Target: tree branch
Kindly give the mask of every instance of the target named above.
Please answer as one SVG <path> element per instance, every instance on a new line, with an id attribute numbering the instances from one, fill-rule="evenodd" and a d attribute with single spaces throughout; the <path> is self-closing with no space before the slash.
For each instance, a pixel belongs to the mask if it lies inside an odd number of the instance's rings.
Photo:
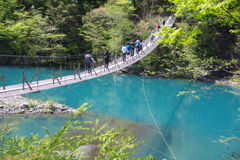
<path id="1" fill-rule="evenodd" d="M 235 19 L 233 15 L 229 13 L 230 12 L 222 7 L 221 8 L 234 20 L 238 25 L 240 22 L 236 19 Z"/>

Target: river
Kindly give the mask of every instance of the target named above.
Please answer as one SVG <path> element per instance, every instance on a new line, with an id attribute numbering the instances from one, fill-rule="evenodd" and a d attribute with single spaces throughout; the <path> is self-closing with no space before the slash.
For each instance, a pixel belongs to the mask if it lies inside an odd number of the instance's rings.
<path id="1" fill-rule="evenodd" d="M 232 93 L 233 92 L 239 93 L 240 90 L 232 87 L 215 85 L 212 83 L 208 83 L 177 79 L 157 78 L 150 78 L 127 74 L 110 74 L 102 77 L 70 85 L 66 87 L 62 87 L 41 91 L 41 93 L 33 93 L 22 95 L 25 97 L 38 98 L 44 100 L 53 100 L 59 103 L 65 104 L 73 108 L 77 108 L 86 102 L 93 106 L 84 114 L 79 118 L 83 120 L 90 120 L 94 121 L 99 118 L 101 125 L 107 123 L 109 128 L 116 127 L 126 128 L 129 132 L 125 134 L 134 134 L 138 141 L 147 140 L 147 142 L 138 146 L 137 154 L 132 157 L 140 157 L 152 155 L 158 160 L 175 157 L 179 160 L 217 160 L 222 158 L 222 154 L 231 154 L 227 147 L 232 151 L 239 151 L 240 146 L 239 142 L 227 144 L 219 143 L 214 141 L 220 139 L 220 136 L 228 137 L 235 136 L 240 137 L 239 128 L 240 121 L 238 115 L 240 115 L 238 111 L 240 99 L 240 96 Z M 57 131 L 62 125 L 67 117 L 56 116 L 52 115 L 50 116 L 26 116 L 14 117 L 22 121 L 18 128 L 20 129 L 13 134 L 21 136 L 30 136 L 31 133 L 38 134 L 41 136 L 45 135 L 45 131 L 40 126 L 44 126 L 48 128 L 51 134 Z M 21 83 L 21 71 L 24 70 L 28 80 L 35 74 L 35 68 L 31 67 L 4 66 L 0 66 L 0 70 L 5 70 L 7 85 Z M 41 67 L 39 70 L 39 79 L 51 78 L 51 67 Z M 63 75 L 73 74 L 73 69 L 67 68 L 63 70 Z M 188 94 L 177 96 L 179 92 L 190 91 Z"/>

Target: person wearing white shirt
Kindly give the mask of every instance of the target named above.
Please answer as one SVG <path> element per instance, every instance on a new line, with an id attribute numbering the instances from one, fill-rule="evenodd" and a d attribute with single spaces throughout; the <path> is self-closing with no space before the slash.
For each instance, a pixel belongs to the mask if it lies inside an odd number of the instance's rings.
<path id="1" fill-rule="evenodd" d="M 122 60 L 125 61 L 126 61 L 126 55 L 128 50 L 127 49 L 125 45 L 123 44 L 121 49 L 122 53 Z"/>

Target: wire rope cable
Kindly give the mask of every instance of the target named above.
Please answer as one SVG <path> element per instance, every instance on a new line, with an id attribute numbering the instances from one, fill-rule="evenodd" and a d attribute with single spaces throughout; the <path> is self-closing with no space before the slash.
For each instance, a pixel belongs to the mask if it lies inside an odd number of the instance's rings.
<path id="1" fill-rule="evenodd" d="M 171 148 L 167 142 L 158 124 L 157 123 L 155 118 L 153 114 L 150 106 L 148 102 L 146 93 L 145 89 L 145 85 L 144 83 L 145 79 L 144 77 L 145 77 L 143 73 L 143 77 L 142 83 L 143 87 L 144 98 L 145 96 L 147 106 L 150 113 L 150 115 L 152 115 L 153 120 L 159 132 L 158 132 L 161 136 L 167 146 L 173 157 L 171 158 L 173 159 L 177 159 L 174 154 Z"/>
<path id="2" fill-rule="evenodd" d="M 143 143 L 143 145 L 156 151 L 159 153 L 160 153 L 170 158 L 172 157 L 168 155 L 163 152 L 162 153 L 159 149 L 158 151 L 157 149 L 152 147 L 148 145 Z M 83 95 L 82 95 L 72 88 L 71 88 L 68 86 L 66 86 L 68 89 L 74 92 L 79 96 L 84 97 Z M 37 118 L 36 119 L 41 122 L 50 126 L 53 126 L 55 129 L 59 129 L 57 128 L 56 127 L 41 120 Z M 39 93 L 41 94 L 48 98 L 48 99 L 53 100 L 52 98 L 41 92 Z M 153 132 L 158 133 L 158 132 L 147 127 L 143 127 Z M 95 119 L 90 116 L 84 115 L 87 117 L 93 120 Z M 116 114 L 124 119 L 126 119 L 125 117 L 121 116 L 118 114 Z M 123 135 L 128 136 L 127 134 L 122 133 Z M 103 106 L 96 104 L 99 106 L 101 107 Z M 94 102 L 92 101 L 92 103 L 97 104 Z M 100 123 L 102 124 L 101 121 Z M 108 128 L 110 128 L 109 126 Z"/>
<path id="3" fill-rule="evenodd" d="M 164 153 L 159 150 L 148 145 L 143 143 L 143 145 L 156 151 L 170 158 L 172 158 L 172 157 Z M 82 95 L 75 90 L 71 88 L 68 86 L 67 87 L 78 95 L 82 97 L 84 96 Z M 158 133 L 157 131 L 150 129 L 152 128 L 144 127 L 145 128 L 153 132 Z M 126 119 L 126 118 L 118 114 L 116 114 L 124 119 Z M 103 106 L 96 104 L 99 106 L 101 107 Z M 92 101 L 92 103 L 97 104 L 94 102 Z"/>
<path id="4" fill-rule="evenodd" d="M 71 88 L 68 86 L 66 87 L 70 89 L 68 90 L 70 90 L 78 95 L 82 97 L 85 97 L 82 95 L 78 92 L 72 88 Z M 129 120 L 125 117 L 124 117 L 121 115 L 111 111 L 112 110 L 108 110 L 109 112 L 114 114 L 124 119 Z M 92 100 L 88 100 L 100 107 L 105 109 L 105 107 L 101 106 L 103 105 L 98 104 Z M 153 131 L 157 133 L 157 131 L 153 130 L 151 131 Z M 142 113 L 146 113 L 148 112 L 144 112 Z M 123 104 L 123 101 L 119 101 L 122 102 Z"/>
<path id="5" fill-rule="evenodd" d="M 159 150 L 155 148 L 151 147 L 151 146 L 144 143 L 141 144 L 149 148 L 150 148 L 155 151 L 162 154 L 163 155 L 167 156 L 167 157 L 171 158 L 172 157 Z M 44 124 L 46 124 L 50 126 L 56 128 L 54 129 L 58 130 L 60 129 L 50 124 L 43 121 L 38 118 L 36 118 L 38 121 Z M 96 120 L 91 116 L 89 116 L 85 114 L 82 114 L 93 121 L 94 120 Z M 84 97 L 76 91 L 69 87 L 66 88 L 68 88 L 80 96 Z M 41 94 L 52 100 L 53 100 L 52 98 L 40 92 Z M 123 133 L 120 134 L 123 134 L 125 136 L 130 136 L 126 134 L 125 133 L 124 131 Z M 100 121 L 99 124 L 103 125 L 105 124 Z M 112 128 L 107 125 L 106 127 L 110 129 Z M 158 133 L 156 131 L 152 130 L 151 131 Z M 149 129 L 151 128 L 144 127 L 144 128 Z M 123 116 L 122 118 L 124 118 Z M 70 135 L 72 135 L 71 133 Z"/>
<path id="6" fill-rule="evenodd" d="M 176 159 L 171 149 L 166 141 L 164 137 L 163 138 L 165 143 L 167 144 L 168 148 L 170 148 L 171 154 L 174 156 L 170 156 L 154 148 L 149 146 L 150 145 L 144 145 L 151 148 L 152 149 L 153 149 L 158 152 L 170 158 L 175 159 Z M 78 92 L 72 88 L 71 89 L 68 85 L 67 87 L 78 95 L 82 97 L 85 97 L 82 95 Z M 143 127 L 150 130 L 156 133 L 161 133 L 160 129 L 158 126 L 158 131 L 153 130 L 147 127 Z M 125 119 L 126 119 L 126 118 L 118 114 L 116 114 L 115 112 L 113 113 Z M 89 82 L 88 83 L 94 87 L 95 87 L 97 86 L 93 85 Z M 92 103 L 96 104 L 94 101 L 90 100 Z M 97 104 L 99 106 L 103 108 L 105 108 L 101 105 Z M 151 115 L 153 115 L 152 113 L 151 111 Z M 145 97 L 146 99 L 146 96 Z"/>
<path id="7" fill-rule="evenodd" d="M 137 95 L 127 90 L 128 89 L 121 88 L 122 90 L 126 91 L 126 92 L 131 94 L 132 95 L 133 95 L 138 98 L 142 100 L 144 100 L 144 99 Z M 104 77 L 106 76 L 102 76 L 99 78 L 103 78 L 107 81 L 113 85 L 113 82 L 112 82 L 106 78 Z M 119 88 L 121 87 L 117 87 Z"/>
<path id="8" fill-rule="evenodd" d="M 147 112 L 143 110 L 141 110 L 138 108 L 133 106 L 126 102 L 121 100 L 118 98 L 117 98 L 110 94 L 104 91 L 103 91 L 96 86 L 91 83 L 88 81 L 87 81 L 90 85 L 98 89 L 102 92 L 107 94 L 109 96 L 117 100 L 118 100 L 123 103 L 133 108 L 146 114 L 147 114 Z"/>
<path id="9" fill-rule="evenodd" d="M 118 100 L 122 103 L 123 103 L 127 104 L 135 109 L 136 109 L 144 113 L 148 113 L 142 110 L 137 109 L 139 108 L 134 107 L 123 101 L 119 99 Z M 78 92 L 72 88 L 68 86 L 64 86 L 66 87 L 70 90 L 71 90 L 80 96 L 85 97 L 82 95 Z M 88 81 L 83 81 L 86 82 L 87 82 L 92 86 L 98 89 L 100 88 L 98 87 L 97 86 L 92 84 Z M 159 132 L 151 129 L 152 128 L 144 127 L 152 131 L 153 132 L 157 133 Z M 45 96 L 49 99 L 53 99 L 52 98 L 41 92 L 40 93 Z M 167 156 L 166 154 L 156 149 L 153 150 L 155 150 L 162 154 Z M 115 114 L 125 119 L 127 118 L 125 117 L 124 117 L 114 112 L 113 113 Z M 73 87 L 76 87 L 84 83 L 80 83 L 75 86 Z M 67 90 L 63 92 L 61 92 L 58 94 L 59 95 L 67 91 Z M 116 99 L 117 99 L 117 98 L 111 95 L 108 96 L 110 96 Z M 142 97 L 136 96 L 142 100 L 145 100 L 141 98 Z M 124 89 L 120 87 L 118 87 L 124 90 L 125 92 L 125 89 Z M 107 93 L 101 90 L 101 89 L 99 90 L 105 93 Z M 134 94 L 130 92 L 130 93 L 134 95 Z M 146 146 L 149 146 L 147 145 L 143 144 Z M 112 82 L 107 81 L 110 83 Z M 41 121 L 40 119 L 37 120 Z M 50 125 L 51 127 L 51 124 L 47 124 Z M 94 103 L 93 100 L 92 102 Z M 45 121 L 44 123 L 46 124 Z M 57 129 L 56 126 L 55 128 Z M 97 105 L 99 105 L 98 103 Z M 170 157 L 169 155 L 168 157 Z M 144 90 L 144 87 L 143 88 Z"/>
<path id="10" fill-rule="evenodd" d="M 143 111 L 145 110 L 140 110 L 140 109 L 135 107 L 120 99 L 110 94 L 105 91 L 104 91 L 95 85 L 94 85 L 88 81 L 84 81 L 90 84 L 92 86 L 98 89 L 102 92 L 107 93 L 105 94 L 113 98 L 118 100 L 122 103 L 126 104 L 131 107 L 135 110 L 141 111 L 143 113 L 150 113 L 150 114 L 152 117 L 158 131 L 152 130 L 151 128 L 151 131 L 161 134 L 162 137 L 167 146 L 171 153 L 173 157 L 171 158 L 175 159 L 177 159 L 176 158 L 172 150 L 166 140 L 162 133 L 160 128 L 157 123 L 155 118 L 152 112 L 150 105 L 149 105 L 146 93 L 144 81 L 144 76 L 143 74 L 142 85 L 144 87 L 140 88 L 143 90 L 144 98 L 146 99 L 144 99 L 129 91 L 127 91 L 129 93 L 146 102 L 146 104 L 148 108 L 149 112 Z M 64 87 L 66 87 L 73 92 L 74 92 L 78 95 L 84 97 L 83 95 L 82 95 L 78 92 L 72 88 L 68 85 Z M 155 46 L 150 46 L 150 48 L 148 47 L 148 43 L 150 42 L 146 41 L 150 39 L 149 38 L 145 40 L 144 43 L 146 43 L 145 48 L 146 46 L 148 50 L 154 49 Z M 127 118 L 114 112 L 111 112 L 125 119 L 127 119 Z M 45 96 L 49 99 L 50 98 L 51 100 L 51 97 L 46 96 L 48 95 L 42 94 Z M 103 106 L 96 103 L 92 101 L 94 103 L 104 108 Z M 62 93 L 66 92 L 65 90 L 64 92 L 60 92 L 58 95 L 62 94 Z M 24 56 L 24 58 L 27 58 L 27 56 Z M 51 58 L 55 58 L 53 57 L 48 57 Z M 126 91 L 125 89 L 122 88 L 122 89 Z M 52 66 L 50 63 L 50 67 Z M 101 78 L 105 78 L 105 79 L 107 78 L 103 77 Z M 163 154 L 167 156 L 167 155 L 163 153 Z M 110 83 L 114 84 L 111 82 L 110 82 Z M 109 108 L 108 110 L 110 111 Z M 62 56 L 61 58 L 63 58 Z M 41 91 L 40 93 L 42 93 Z M 150 129 L 149 127 L 148 129 Z M 169 155 L 168 157 L 170 157 Z"/>

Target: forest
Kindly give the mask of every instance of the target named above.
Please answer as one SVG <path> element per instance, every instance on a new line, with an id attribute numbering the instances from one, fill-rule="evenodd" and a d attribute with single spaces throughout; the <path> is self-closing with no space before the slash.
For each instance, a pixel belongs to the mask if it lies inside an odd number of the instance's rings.
<path id="1" fill-rule="evenodd" d="M 32 0 L 0 0 L 1 11 L 0 16 L 0 55 L 53 56 L 77 55 L 81 56 L 85 55 L 87 50 L 91 50 L 96 57 L 100 56 L 106 48 L 113 54 L 120 54 L 121 45 L 137 38 L 144 40 L 164 17 L 168 15 L 176 16 L 177 20 L 173 28 L 163 28 L 160 33 L 166 37 L 159 41 L 159 47 L 152 53 L 135 66 L 144 68 L 147 73 L 151 75 L 160 75 L 170 77 L 177 77 L 197 79 L 212 78 L 216 79 L 230 77 L 239 73 L 239 2 L 232 0 L 217 0 L 213 1 L 199 0 L 194 0 L 190 1 L 184 0 L 162 0 L 158 1 L 154 0 L 104 0 L 100 1 L 94 0 L 42 0 L 38 1 Z"/>
<path id="2" fill-rule="evenodd" d="M 232 0 L 127 0 L 0 0 L 0 63 L 6 62 L 6 64 L 11 65 L 12 61 L 3 61 L 3 56 L 8 55 L 17 56 L 21 55 L 30 56 L 84 56 L 88 50 L 91 50 L 96 59 L 100 60 L 101 56 L 105 49 L 108 49 L 112 55 L 121 53 L 121 45 L 137 38 L 144 40 L 166 16 L 172 15 L 177 17 L 176 22 L 172 28 L 163 28 L 158 34 L 164 35 L 164 38 L 158 41 L 159 45 L 153 52 L 133 66 L 149 75 L 154 76 L 161 76 L 175 78 L 187 78 L 199 80 L 231 78 L 240 74 L 240 57 L 239 53 L 240 31 L 240 18 L 239 14 L 240 8 L 240 1 Z M 99 127 L 97 121 L 94 128 L 86 128 L 79 126 L 79 124 L 92 122 L 71 121 L 78 115 L 84 112 L 89 106 L 85 103 L 74 115 L 70 116 L 64 126 L 52 137 L 48 135 L 41 139 L 36 135 L 28 139 L 24 137 L 14 137 L 9 140 L 9 136 L 14 128 L 14 122 L 9 124 L 5 123 L 0 123 L 0 141 L 1 145 L 0 150 L 1 154 L 0 159 L 60 159 L 76 159 L 77 147 L 81 145 L 85 145 L 94 142 L 100 142 L 100 149 L 96 159 L 110 159 L 119 158 L 126 159 L 132 153 L 131 149 L 144 142 L 136 142 L 133 136 L 127 137 L 119 137 L 124 130 L 117 131 L 113 129 L 103 134 L 104 127 Z M 72 129 L 93 131 L 85 137 L 78 136 L 72 137 L 67 136 L 67 132 Z M 231 137 L 223 140 L 223 143 L 231 139 Z M 154 159 L 150 154 L 146 159 Z M 233 80 L 239 81 L 239 76 Z M 73 154 L 67 153 L 74 150 Z M 240 153 L 232 153 L 238 156 Z M 118 140 L 114 140 L 117 136 Z"/>

